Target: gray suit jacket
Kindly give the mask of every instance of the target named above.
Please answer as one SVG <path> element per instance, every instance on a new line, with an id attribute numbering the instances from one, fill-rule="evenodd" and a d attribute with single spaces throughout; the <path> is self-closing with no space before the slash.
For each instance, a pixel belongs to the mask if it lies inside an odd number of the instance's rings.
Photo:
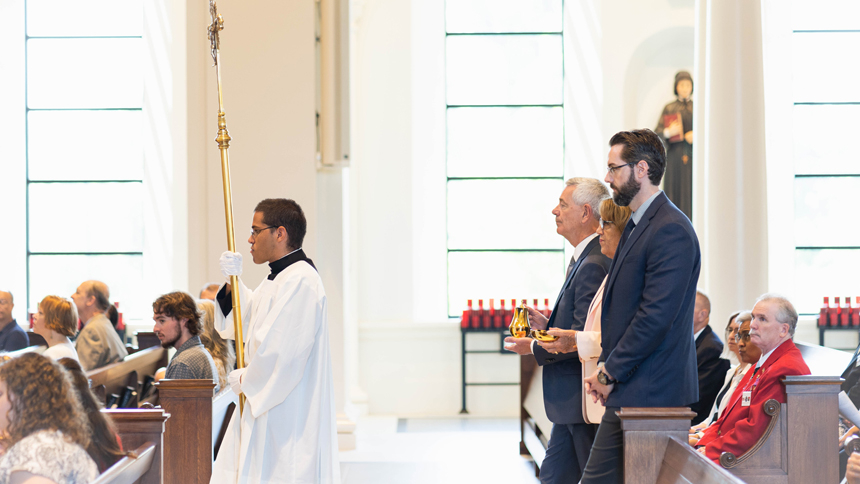
<path id="1" fill-rule="evenodd" d="M 103 314 L 98 314 L 89 320 L 79 334 L 76 340 L 76 349 L 81 365 L 85 371 L 96 369 L 118 361 L 124 358 L 128 355 L 126 348 L 110 322 Z"/>

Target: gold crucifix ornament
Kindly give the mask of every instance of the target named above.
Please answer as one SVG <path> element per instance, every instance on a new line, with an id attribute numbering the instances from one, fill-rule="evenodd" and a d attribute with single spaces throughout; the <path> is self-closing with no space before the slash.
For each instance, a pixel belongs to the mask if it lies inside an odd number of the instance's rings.
<path id="1" fill-rule="evenodd" d="M 219 51 L 220 45 L 219 32 L 224 29 L 224 20 L 217 12 L 215 0 L 209 0 L 210 12 L 212 22 L 208 27 L 208 33 L 214 65 L 216 72 L 218 100 L 218 130 L 216 139 L 220 152 L 222 175 L 225 209 L 228 251 L 236 252 L 234 233 L 232 201 L 228 149 L 231 138 L 227 132 L 223 101 L 220 68 L 220 56 Z M 236 360 L 238 370 L 245 367 L 244 357 L 243 330 L 241 316 L 239 285 L 239 277 L 235 276 L 230 276 L 234 329 L 234 334 L 236 345 Z M 240 416 L 244 408 L 245 398 L 244 394 L 239 394 L 239 400 Z"/>

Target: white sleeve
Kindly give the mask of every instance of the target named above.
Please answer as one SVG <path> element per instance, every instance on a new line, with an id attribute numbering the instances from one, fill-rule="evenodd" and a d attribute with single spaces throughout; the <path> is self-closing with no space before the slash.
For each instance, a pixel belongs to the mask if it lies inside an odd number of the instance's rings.
<path id="1" fill-rule="evenodd" d="M 602 352 L 601 343 L 601 333 L 598 331 L 578 331 L 576 334 L 576 341 L 580 359 L 583 361 L 599 358 Z"/>

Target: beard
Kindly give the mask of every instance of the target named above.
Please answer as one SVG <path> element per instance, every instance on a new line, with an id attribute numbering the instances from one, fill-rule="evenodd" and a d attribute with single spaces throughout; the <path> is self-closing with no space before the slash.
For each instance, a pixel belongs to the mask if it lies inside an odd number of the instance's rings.
<path id="1" fill-rule="evenodd" d="M 177 334 L 174 338 L 170 339 L 166 339 L 161 342 L 161 346 L 164 348 L 169 348 L 174 347 L 175 344 L 178 340 L 181 334 Z"/>
<path id="2" fill-rule="evenodd" d="M 618 206 L 629 206 L 635 196 L 639 193 L 641 186 L 635 181 L 632 169 L 629 178 L 620 187 L 610 186 L 614 189 L 613 200 Z"/>

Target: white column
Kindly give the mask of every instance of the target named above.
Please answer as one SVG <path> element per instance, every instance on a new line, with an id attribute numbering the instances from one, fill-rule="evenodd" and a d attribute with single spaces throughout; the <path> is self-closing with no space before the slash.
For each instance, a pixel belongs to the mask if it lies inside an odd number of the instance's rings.
<path id="1" fill-rule="evenodd" d="M 694 225 L 699 236 L 703 257 L 703 267 L 698 286 L 710 294 L 715 327 L 724 328 L 726 318 L 733 311 L 751 307 L 756 297 L 767 290 L 768 261 L 767 240 L 767 185 L 766 181 L 761 6 L 760 0 L 699 0 L 696 7 L 697 23 L 697 55 L 695 84 L 694 205 Z"/>

